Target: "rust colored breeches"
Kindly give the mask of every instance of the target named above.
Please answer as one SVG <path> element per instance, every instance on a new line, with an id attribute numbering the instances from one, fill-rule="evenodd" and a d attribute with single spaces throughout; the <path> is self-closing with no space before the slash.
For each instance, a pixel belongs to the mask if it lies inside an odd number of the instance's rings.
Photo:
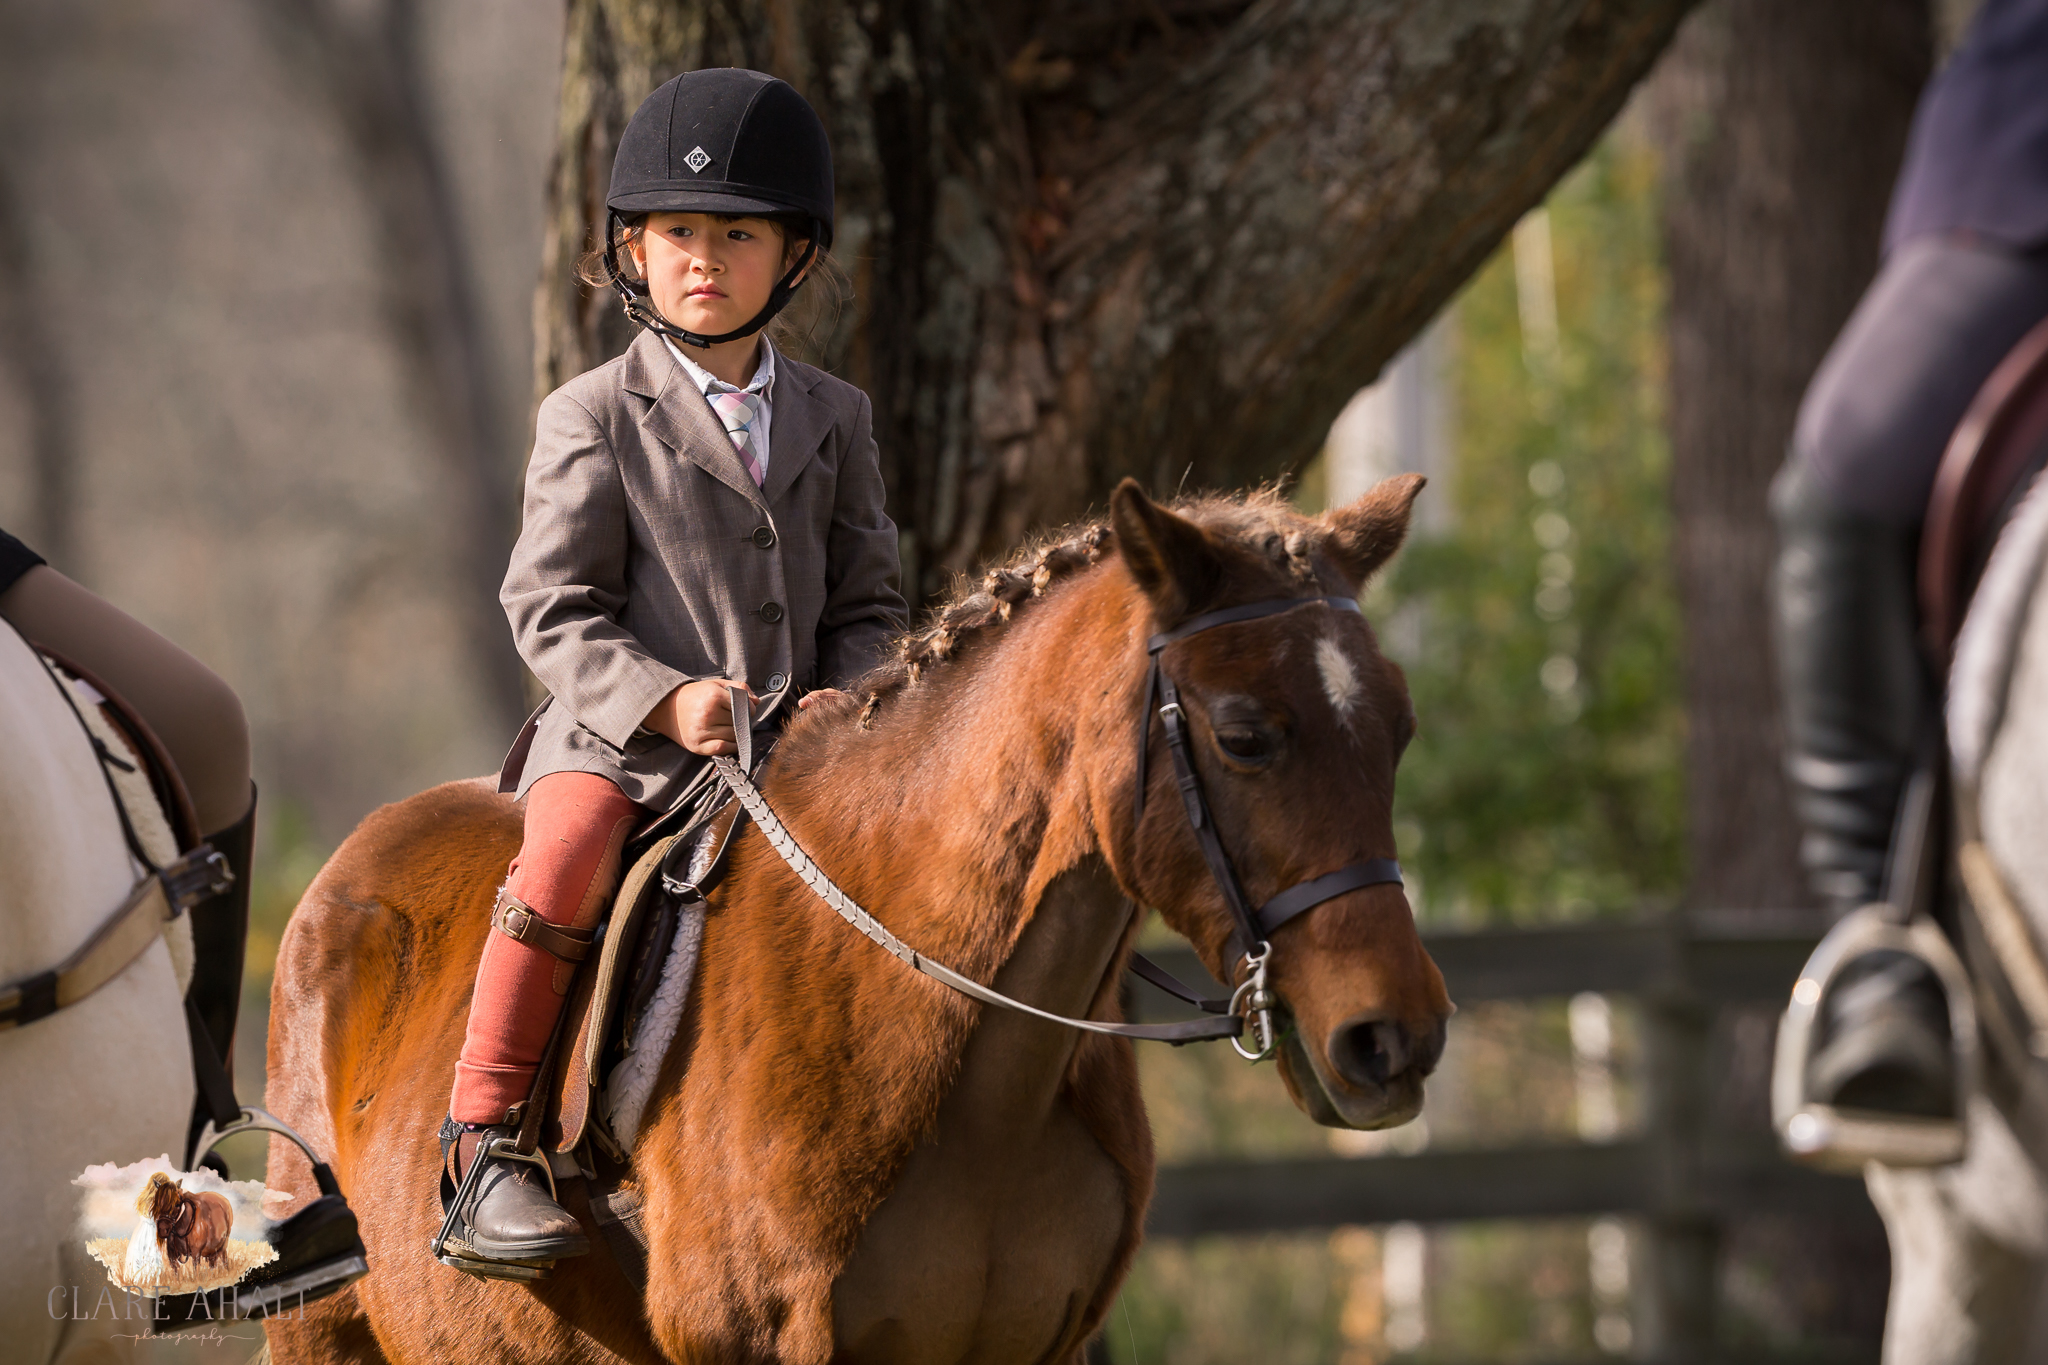
<path id="1" fill-rule="evenodd" d="M 645 811 L 606 779 L 591 773 L 554 773 L 538 779 L 527 792 L 523 844 L 510 870 L 506 889 L 550 924 L 587 930 L 595 924 L 617 882 L 623 844 Z M 462 1052 L 458 1061 L 449 1112 L 460 1123 L 498 1123 L 509 1107 L 528 1097 L 550 1033 L 563 1006 L 574 968 L 544 951 L 491 930 L 481 958 Z"/>

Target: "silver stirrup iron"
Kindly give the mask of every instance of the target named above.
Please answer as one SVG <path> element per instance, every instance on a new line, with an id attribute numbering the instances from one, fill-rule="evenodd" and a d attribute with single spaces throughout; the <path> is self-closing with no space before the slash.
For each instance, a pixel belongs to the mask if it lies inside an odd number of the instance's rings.
<path id="1" fill-rule="evenodd" d="M 1773 1125 L 1787 1153 L 1800 1160 L 1829 1169 L 1855 1173 L 1871 1162 L 1893 1167 L 1927 1167 L 1957 1163 L 1966 1153 L 1965 1103 L 1978 1085 L 1977 1028 L 1970 982 L 1960 961 L 1940 928 L 1923 915 L 1901 923 L 1896 908 L 1875 902 L 1844 917 L 1823 938 L 1800 973 L 1778 1031 L 1771 1088 Z M 1951 1036 L 1956 1058 L 1957 1093 L 1953 1118 L 1925 1118 L 1840 1108 L 1812 1100 L 1807 1081 L 1818 1034 L 1819 1008 L 1844 966 L 1867 953 L 1889 949 L 1923 960 L 1935 973 L 1947 998 Z"/>

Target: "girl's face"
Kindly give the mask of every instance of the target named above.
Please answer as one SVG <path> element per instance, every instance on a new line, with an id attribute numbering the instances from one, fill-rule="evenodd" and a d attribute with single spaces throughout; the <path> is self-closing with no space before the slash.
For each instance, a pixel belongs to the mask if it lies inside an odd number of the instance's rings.
<path id="1" fill-rule="evenodd" d="M 786 267 L 786 243 L 780 225 L 763 218 L 725 219 L 702 213 L 658 212 L 650 214 L 642 230 L 629 246 L 659 312 L 678 328 L 707 335 L 722 334 L 748 322 L 763 308 Z"/>

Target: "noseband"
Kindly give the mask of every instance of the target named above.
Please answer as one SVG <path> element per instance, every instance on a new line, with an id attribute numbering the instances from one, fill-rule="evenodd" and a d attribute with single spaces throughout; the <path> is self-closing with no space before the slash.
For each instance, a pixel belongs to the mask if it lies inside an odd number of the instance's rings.
<path id="1" fill-rule="evenodd" d="M 1149 640 L 1150 667 L 1138 734 L 1137 815 L 1143 814 L 1152 715 L 1155 699 L 1186 810 L 1205 860 L 1235 920 L 1229 947 L 1251 969 L 1226 1003 L 1204 999 L 1141 955 L 1132 954 L 1131 969 L 1149 982 L 1216 1017 L 1149 1026 L 1067 1018 L 1010 998 L 916 952 L 845 894 L 795 842 L 750 777 L 753 761 L 751 727 L 735 725 L 738 756 L 713 755 L 713 765 L 778 854 L 823 901 L 855 928 L 908 966 L 982 1002 L 1084 1031 L 1177 1044 L 1227 1038 L 1241 1055 L 1256 1062 L 1274 1054 L 1279 1038 L 1271 1013 L 1278 1002 L 1268 983 L 1269 936 L 1282 924 L 1331 898 L 1362 887 L 1403 881 L 1396 859 L 1372 858 L 1302 882 L 1279 893 L 1253 911 L 1222 841 L 1188 750 L 1187 722 L 1174 681 L 1162 668 L 1159 655 L 1167 645 L 1209 629 L 1268 616 L 1317 602 L 1359 613 L 1355 599 L 1329 596 L 1266 600 L 1201 615 Z M 743 688 L 732 688 L 733 715 L 747 715 L 748 701 Z M 1255 1047 L 1249 1048 L 1239 1039 L 1249 1029 Z"/>
<path id="2" fill-rule="evenodd" d="M 1326 901 L 1362 887 L 1403 881 L 1396 858 L 1371 858 L 1301 882 L 1277 893 L 1254 912 L 1223 841 L 1190 754 L 1188 723 L 1174 679 L 1162 668 L 1161 653 L 1168 645 L 1218 627 L 1264 618 L 1314 603 L 1362 614 L 1356 599 L 1342 596 L 1268 599 L 1199 615 L 1148 640 L 1150 662 L 1137 739 L 1135 816 L 1143 819 L 1155 699 L 1186 813 L 1206 863 L 1235 922 L 1229 945 L 1232 962 L 1242 960 L 1251 970 L 1231 998 L 1230 1013 L 1246 1017 L 1256 1047 L 1249 1049 L 1234 1036 L 1231 1044 L 1251 1061 L 1270 1056 L 1278 1040 L 1270 1013 L 1276 1001 L 1266 982 L 1271 936 L 1282 924 Z M 1196 1005 L 1202 1001 L 1169 986 L 1169 990 Z M 1139 969 L 1146 979 L 1162 984 L 1154 974 Z"/>

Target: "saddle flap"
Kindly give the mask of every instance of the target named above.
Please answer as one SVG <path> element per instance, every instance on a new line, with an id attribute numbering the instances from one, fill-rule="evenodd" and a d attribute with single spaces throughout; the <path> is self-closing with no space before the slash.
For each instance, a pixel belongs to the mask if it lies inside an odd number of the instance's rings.
<path id="1" fill-rule="evenodd" d="M 599 1060 L 644 934 L 650 920 L 649 909 L 660 902 L 660 868 L 681 833 L 656 841 L 631 866 L 614 900 L 595 971 L 584 971 L 567 1007 L 576 1024 L 573 1047 L 568 1050 L 563 1071 L 551 1097 L 551 1116 L 560 1122 L 553 1146 L 559 1152 L 573 1151 L 587 1131 L 595 1090 L 603 1075 Z"/>
<path id="2" fill-rule="evenodd" d="M 1944 449 L 1930 494 L 1920 545 L 1917 584 L 1923 631 L 1936 658 L 1945 664 L 1994 542 L 2048 453 L 2048 339 L 2048 321 L 2037 325 L 2012 348 L 1981 386 Z"/>
<path id="3" fill-rule="evenodd" d="M 574 1046 L 568 1049 L 552 1092 L 543 1130 L 542 1144 L 558 1152 L 571 1152 L 583 1138 L 590 1107 L 590 1090 L 587 1070 L 583 1063 L 583 1037 L 598 1012 L 590 1008 L 597 982 L 593 974 L 579 973 L 566 1008 L 570 1020 L 575 1021 Z"/>

